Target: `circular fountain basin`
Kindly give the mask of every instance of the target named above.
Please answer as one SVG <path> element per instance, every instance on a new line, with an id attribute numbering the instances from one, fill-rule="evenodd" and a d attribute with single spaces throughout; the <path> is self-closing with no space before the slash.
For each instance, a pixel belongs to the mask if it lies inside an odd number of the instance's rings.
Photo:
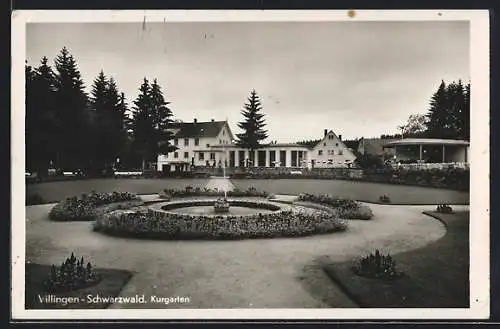
<path id="1" fill-rule="evenodd" d="M 219 213 L 216 212 L 214 206 L 210 205 L 211 206 L 186 206 L 179 208 L 173 209 L 169 209 L 170 212 L 183 214 L 202 215 L 232 215 L 239 216 L 248 215 L 252 215 L 260 213 L 269 213 L 273 212 L 273 210 L 252 208 L 240 206 L 230 206 L 227 212 Z"/>
<path id="2" fill-rule="evenodd" d="M 249 216 L 259 214 L 266 214 L 284 210 L 290 206 L 288 206 L 263 200 L 256 201 L 236 200 L 228 200 L 230 205 L 228 212 L 220 213 L 216 212 L 214 206 L 216 200 L 187 200 L 185 201 L 174 201 L 156 204 L 151 206 L 156 210 L 159 210 L 164 212 L 200 216 Z"/>

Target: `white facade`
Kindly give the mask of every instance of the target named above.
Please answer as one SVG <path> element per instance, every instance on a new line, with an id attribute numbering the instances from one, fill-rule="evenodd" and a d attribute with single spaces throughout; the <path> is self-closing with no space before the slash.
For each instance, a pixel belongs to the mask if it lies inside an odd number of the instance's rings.
<path id="1" fill-rule="evenodd" d="M 326 132 L 326 129 L 323 140 L 316 145 L 311 151 L 310 159 L 312 163 L 312 168 L 325 168 L 348 167 L 356 160 L 356 156 L 354 154 L 333 131 Z"/>
<path id="2" fill-rule="evenodd" d="M 219 132 L 215 136 L 185 137 L 178 137 L 173 140 L 174 145 L 178 147 L 178 150 L 167 155 L 158 156 L 157 170 L 182 171 L 190 170 L 191 166 L 209 166 L 234 168 L 243 167 L 259 167 L 314 168 L 323 168 L 346 167 L 353 163 L 356 158 L 352 151 L 348 149 L 338 136 L 332 132 L 325 131 L 323 140 L 313 148 L 293 143 L 280 144 L 276 143 L 267 144 L 254 151 L 254 157 L 249 156 L 250 151 L 234 145 L 234 138 L 229 126 L 226 121 Z M 254 159 L 253 164 L 248 160 Z"/>
<path id="3" fill-rule="evenodd" d="M 213 148 L 214 146 L 226 144 L 230 144 L 234 137 L 233 136 L 228 124 L 226 123 L 215 137 L 204 136 L 196 137 L 176 137 L 171 141 L 178 149 L 174 152 L 164 155 L 159 155 L 157 161 L 157 171 L 163 171 L 165 166 L 170 166 L 170 171 L 180 170 L 184 171 L 192 165 L 199 166 L 213 165 L 213 162 L 218 160 L 216 154 L 218 150 Z"/>

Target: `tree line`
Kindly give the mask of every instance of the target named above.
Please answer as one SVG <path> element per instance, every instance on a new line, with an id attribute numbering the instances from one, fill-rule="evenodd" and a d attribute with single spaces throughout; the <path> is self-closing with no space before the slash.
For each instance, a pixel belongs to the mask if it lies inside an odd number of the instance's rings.
<path id="1" fill-rule="evenodd" d="M 167 154 L 178 149 L 170 142 L 174 138 L 170 128 L 174 121 L 172 111 L 156 78 L 150 81 L 145 77 L 139 88 L 139 93 L 131 106 L 126 103 L 124 93 L 120 91 L 115 79 L 101 71 L 92 83 L 90 95 L 85 92 L 85 85 L 75 59 L 65 46 L 56 57 L 52 67 L 49 63 L 47 57 L 43 57 L 37 68 L 25 64 L 26 152 L 26 171 L 37 173 L 41 176 L 45 175 L 50 167 L 71 170 L 81 169 L 90 174 L 98 174 L 115 167 L 140 168 L 144 169 L 147 163 L 156 162 L 158 154 Z M 267 137 L 267 132 L 263 129 L 266 124 L 257 92 L 252 91 L 242 111 L 245 120 L 237 125 L 244 131 L 238 135 L 238 145 L 253 150 L 259 148 L 261 141 Z"/>
<path id="2" fill-rule="evenodd" d="M 465 84 L 460 80 L 447 84 L 442 80 L 437 90 L 431 97 L 429 107 L 426 114 L 414 114 L 409 117 L 406 123 L 398 127 L 401 133 L 394 136 L 403 137 L 417 137 L 470 140 L 470 83 Z"/>

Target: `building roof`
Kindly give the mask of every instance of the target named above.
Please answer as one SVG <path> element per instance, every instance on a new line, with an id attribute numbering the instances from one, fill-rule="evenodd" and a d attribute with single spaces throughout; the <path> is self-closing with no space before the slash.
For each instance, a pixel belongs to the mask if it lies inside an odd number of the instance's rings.
<path id="1" fill-rule="evenodd" d="M 386 143 L 385 147 L 390 147 L 398 145 L 454 145 L 469 145 L 470 143 L 464 140 L 444 139 L 417 138 L 409 138 L 405 139 L 401 139 Z"/>
<path id="2" fill-rule="evenodd" d="M 392 142 L 397 141 L 397 139 L 392 139 L 370 138 L 363 138 L 362 141 L 363 141 L 364 151 L 365 154 L 374 155 L 380 155 L 384 154 L 384 149 L 383 151 L 384 146 Z M 359 144 L 358 142 L 358 146 L 359 148 Z"/>
<path id="3" fill-rule="evenodd" d="M 216 137 L 226 123 L 226 121 L 210 121 L 208 122 L 176 122 L 172 123 L 172 129 L 176 130 L 179 129 L 174 136 L 176 138 L 189 138 L 212 137 Z"/>

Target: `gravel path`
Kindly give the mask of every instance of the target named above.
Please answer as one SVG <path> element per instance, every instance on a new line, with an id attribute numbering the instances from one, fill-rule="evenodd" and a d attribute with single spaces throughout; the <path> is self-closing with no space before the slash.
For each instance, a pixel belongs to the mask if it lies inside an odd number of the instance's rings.
<path id="1" fill-rule="evenodd" d="M 422 210 L 434 210 L 433 206 L 408 206 L 370 205 L 376 217 L 370 221 L 350 220 L 348 232 L 300 238 L 289 238 L 234 241 L 158 241 L 123 239 L 92 232 L 90 222 L 52 222 L 46 217 L 52 205 L 26 206 L 26 230 L 27 260 L 43 264 L 59 263 L 72 252 L 79 256 L 89 257 L 97 266 L 132 270 L 136 273 L 122 291 L 122 296 L 140 294 L 169 297 L 182 296 L 190 297 L 190 305 L 143 304 L 148 308 L 182 307 L 189 308 L 314 308 L 355 306 L 315 267 L 315 260 L 328 255 L 332 261 L 347 260 L 369 251 L 373 248 L 379 248 L 396 253 L 421 247 L 445 235 L 445 228 L 440 222 L 422 214 Z M 116 305 L 112 306 L 136 308 L 142 305 Z M 330 303 L 323 301 L 328 297 Z"/>

